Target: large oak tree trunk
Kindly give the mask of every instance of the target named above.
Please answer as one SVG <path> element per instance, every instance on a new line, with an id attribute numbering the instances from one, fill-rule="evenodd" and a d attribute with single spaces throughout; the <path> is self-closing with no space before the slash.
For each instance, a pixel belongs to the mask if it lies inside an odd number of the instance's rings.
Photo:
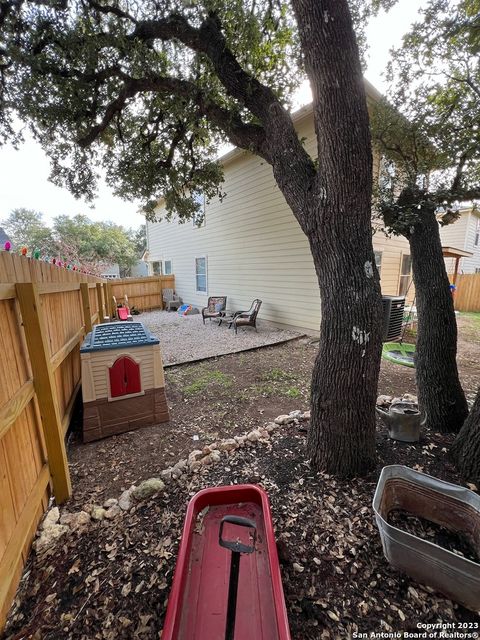
<path id="1" fill-rule="evenodd" d="M 474 403 L 474 404 L 453 445 L 452 449 L 452 453 L 455 459 L 457 467 L 464 478 L 473 482 L 480 487 L 480 387 Z"/>
<path id="2" fill-rule="evenodd" d="M 310 238 L 310 245 L 317 273 L 321 295 L 322 311 L 319 352 L 314 367 L 311 386 L 311 426 L 308 439 L 308 452 L 314 466 L 336 475 L 344 476 L 364 474 L 372 468 L 375 462 L 375 406 L 380 360 L 381 338 L 380 329 L 381 309 L 379 280 L 374 260 L 370 237 L 363 234 L 361 226 L 348 228 L 348 221 L 339 214 L 343 206 L 339 203 L 332 215 L 337 232 L 334 237 L 344 237 L 341 243 L 332 243 L 325 233 Z M 356 211 L 360 217 L 370 212 L 367 205 L 362 212 L 357 206 Z"/>
<path id="3" fill-rule="evenodd" d="M 372 156 L 368 113 L 358 52 L 347 1 L 333 0 L 292 0 L 305 56 L 305 66 L 312 85 L 315 126 L 318 144 L 319 174 L 311 195 L 311 207 L 303 228 L 309 240 L 320 288 L 322 311 L 319 351 L 313 372 L 311 392 L 311 425 L 308 438 L 308 452 L 314 467 L 343 477 L 366 473 L 375 464 L 375 406 L 381 349 L 381 300 L 378 274 L 375 265 L 371 233 Z"/>
<path id="4" fill-rule="evenodd" d="M 443 258 L 438 224 L 433 208 L 424 209 L 421 210 L 421 221 L 414 226 L 409 238 L 410 244 L 418 314 L 418 330 L 416 354 L 416 377 L 420 405 L 427 415 L 427 426 L 436 431 L 444 432 L 459 431 L 468 413 L 467 402 L 459 380 L 456 358 L 457 348 L 457 327 L 452 296 L 449 289 L 449 282 Z"/>

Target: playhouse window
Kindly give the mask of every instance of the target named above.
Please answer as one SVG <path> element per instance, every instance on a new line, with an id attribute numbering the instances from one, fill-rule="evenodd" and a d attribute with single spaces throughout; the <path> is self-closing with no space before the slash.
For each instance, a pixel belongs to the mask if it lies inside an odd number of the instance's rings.
<path id="1" fill-rule="evenodd" d="M 141 392 L 140 373 L 139 365 L 130 358 L 126 356 L 122 356 L 116 360 L 112 367 L 109 368 L 110 386 L 110 394 L 112 398 L 133 394 Z"/>

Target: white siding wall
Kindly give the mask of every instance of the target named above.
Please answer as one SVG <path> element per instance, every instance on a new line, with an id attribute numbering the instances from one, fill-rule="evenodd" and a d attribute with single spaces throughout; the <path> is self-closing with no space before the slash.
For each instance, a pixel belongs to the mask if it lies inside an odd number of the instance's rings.
<path id="1" fill-rule="evenodd" d="M 480 218 L 480 213 L 469 211 L 462 212 L 460 219 L 454 223 L 441 228 L 440 233 L 442 242 L 442 246 L 447 246 L 466 250 L 475 254 L 470 258 L 465 257 L 460 260 L 459 267 L 459 273 L 474 273 L 476 268 L 480 268 L 480 244 L 476 247 L 474 246 L 475 234 L 477 226 L 477 222 Z M 454 259 L 446 259 L 447 272 L 453 273 L 454 269 Z"/>
<path id="2" fill-rule="evenodd" d="M 474 255 L 470 258 L 463 258 L 461 264 L 461 271 L 465 273 L 474 273 L 476 269 L 480 269 L 480 239 L 478 245 L 475 247 L 475 236 L 478 229 L 477 225 L 480 224 L 480 213 L 475 212 L 471 212 L 468 223 L 465 244 L 465 250 L 472 252 Z"/>
<path id="3" fill-rule="evenodd" d="M 190 221 L 180 225 L 176 222 L 147 223 L 149 261 L 171 259 L 177 292 L 186 302 L 199 307 L 206 306 L 207 296 L 195 292 L 195 257 L 207 256 L 208 265 L 208 295 L 228 295 L 227 307 L 234 310 L 248 308 L 255 297 L 263 300 L 260 318 L 277 323 L 317 331 L 320 323 L 320 303 L 318 285 L 308 242 L 275 183 L 270 166 L 261 159 L 246 153 L 230 161 L 225 168 L 225 181 L 222 188 L 226 195 L 222 204 L 216 200 L 207 205 L 205 226 L 195 229 Z M 403 238 L 386 239 L 382 233 L 374 236 L 374 247 L 382 252 L 382 287 L 385 293 L 397 294 L 398 282 L 402 249 L 409 253 L 408 244 Z M 299 134 L 307 139 L 305 144 L 312 157 L 316 155 L 312 119 L 308 116 L 298 126 Z"/>

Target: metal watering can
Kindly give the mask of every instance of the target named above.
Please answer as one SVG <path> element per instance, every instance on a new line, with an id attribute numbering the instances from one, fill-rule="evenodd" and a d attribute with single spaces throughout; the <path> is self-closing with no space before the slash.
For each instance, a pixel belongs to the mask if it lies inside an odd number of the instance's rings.
<path id="1" fill-rule="evenodd" d="M 407 442 L 417 442 L 420 438 L 420 428 L 425 425 L 427 416 L 422 414 L 419 410 L 416 404 L 405 402 L 398 402 L 391 405 L 387 411 L 377 405 L 376 410 L 388 428 L 388 433 L 390 438 L 398 441 Z"/>

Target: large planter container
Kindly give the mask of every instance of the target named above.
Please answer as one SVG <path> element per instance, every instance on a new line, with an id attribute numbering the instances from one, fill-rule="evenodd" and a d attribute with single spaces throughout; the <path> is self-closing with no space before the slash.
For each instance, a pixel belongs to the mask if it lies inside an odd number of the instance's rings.
<path id="1" fill-rule="evenodd" d="M 373 501 L 373 506 L 385 556 L 393 567 L 408 574 L 416 580 L 430 586 L 473 611 L 480 611 L 480 564 L 400 529 L 387 522 L 389 511 L 400 509 L 467 536 L 478 553 L 480 552 L 480 496 L 466 488 L 443 481 L 401 465 L 391 465 L 383 468 L 378 483 Z"/>

